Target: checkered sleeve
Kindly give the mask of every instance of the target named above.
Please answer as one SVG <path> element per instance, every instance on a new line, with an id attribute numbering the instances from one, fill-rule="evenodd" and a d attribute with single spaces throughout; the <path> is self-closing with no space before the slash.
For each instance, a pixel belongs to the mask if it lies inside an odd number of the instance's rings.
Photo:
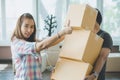
<path id="1" fill-rule="evenodd" d="M 37 53 L 36 50 L 35 46 L 35 42 L 28 42 L 23 40 L 17 39 L 15 39 L 14 42 L 14 47 L 17 53 L 21 55 L 24 54 L 24 55 L 31 54 L 36 57 L 39 55 L 35 53 Z"/>

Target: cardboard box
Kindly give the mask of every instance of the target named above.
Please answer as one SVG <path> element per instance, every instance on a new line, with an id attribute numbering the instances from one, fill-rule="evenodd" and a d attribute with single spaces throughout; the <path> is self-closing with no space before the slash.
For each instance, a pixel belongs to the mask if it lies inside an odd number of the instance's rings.
<path id="1" fill-rule="evenodd" d="M 70 21 L 70 26 L 74 27 L 72 28 L 75 29 L 81 29 L 82 28 L 92 30 L 94 29 L 94 26 L 96 21 L 97 11 L 93 8 L 87 4 L 73 4 L 69 6 L 67 16 L 65 21 L 65 25 L 69 19 Z"/>
<path id="2" fill-rule="evenodd" d="M 86 30 L 82 29 L 83 30 L 73 30 L 72 34 L 68 35 L 66 35 L 63 43 L 62 50 L 61 48 L 59 56 L 64 58 L 75 59 L 73 60 L 83 61 L 89 63 L 93 65 L 93 64 L 98 56 L 99 54 L 100 49 L 101 51 L 101 47 L 102 45 L 103 39 L 91 31 L 90 30 Z"/>
<path id="3" fill-rule="evenodd" d="M 62 57 L 57 63 L 55 67 L 55 68 L 54 72 L 52 72 L 51 80 L 84 80 L 85 76 L 90 74 L 91 70 L 92 70 L 92 66 L 88 63 L 74 61 L 66 59 L 62 59 Z"/>

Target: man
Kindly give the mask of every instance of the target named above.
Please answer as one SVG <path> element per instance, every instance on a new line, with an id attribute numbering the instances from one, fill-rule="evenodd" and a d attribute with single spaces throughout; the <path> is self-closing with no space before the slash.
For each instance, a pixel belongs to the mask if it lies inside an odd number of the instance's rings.
<path id="1" fill-rule="evenodd" d="M 97 80 L 105 80 L 105 75 L 106 65 L 106 61 L 109 54 L 111 50 L 113 43 L 111 36 L 110 37 L 109 33 L 106 32 L 101 29 L 100 30 L 100 26 L 102 21 L 102 16 L 99 10 L 97 9 L 96 9 L 98 12 L 96 20 L 95 28 L 94 29 L 95 34 L 96 33 L 104 39 L 104 41 L 101 49 L 100 54 L 96 61 L 96 62 L 93 67 L 93 71 L 90 75 L 85 78 L 85 80 L 95 80 L 93 79 L 98 78 Z"/>

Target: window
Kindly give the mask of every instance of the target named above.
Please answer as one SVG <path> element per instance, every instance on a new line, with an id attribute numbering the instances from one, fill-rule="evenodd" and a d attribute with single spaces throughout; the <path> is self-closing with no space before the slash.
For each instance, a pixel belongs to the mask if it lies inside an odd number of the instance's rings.
<path id="1" fill-rule="evenodd" d="M 120 45 L 120 34 L 119 36 L 120 32 L 120 24 L 119 26 L 120 20 L 120 1 L 118 0 L 109 0 L 109 2 L 108 4 L 108 0 L 104 0 L 103 13 L 104 17 L 102 18 L 104 18 L 103 25 L 103 29 L 110 33 L 112 37 L 114 44 L 115 45 Z"/>
<path id="2" fill-rule="evenodd" d="M 32 7 L 33 8 L 32 4 L 32 0 L 15 0 L 9 1 L 11 0 L 6 0 L 6 7 L 5 5 L 6 9 L 5 8 L 6 12 L 6 33 L 7 37 L 6 35 L 7 40 L 10 39 L 10 36 L 16 24 L 16 22 L 19 16 L 22 14 L 28 12 L 26 13 L 31 13 L 32 14 L 33 13 L 32 9 L 33 11 Z M 27 3 L 27 7 L 26 5 Z"/>
<path id="3" fill-rule="evenodd" d="M 1 20 L 2 22 L 1 11 L 1 7 L 0 9 L 0 41 L 2 38 L 2 23 Z M 1 0 L 0 1 L 0 8 L 1 6 Z"/>
<path id="4" fill-rule="evenodd" d="M 38 3 L 39 9 L 39 16 L 38 20 L 39 18 L 39 23 L 40 33 L 38 34 L 40 34 L 39 38 L 42 38 L 47 36 L 48 32 L 49 31 L 44 30 L 44 25 L 45 27 L 44 21 L 48 15 L 52 15 L 51 14 L 56 17 L 57 23 L 57 28 L 55 29 L 53 34 L 52 35 L 54 34 L 61 29 L 61 26 L 63 26 L 62 22 L 65 14 L 64 13 L 66 9 L 66 4 L 65 6 L 66 0 L 54 0 L 50 1 L 46 0 L 39 0 L 39 5 Z"/>
<path id="5" fill-rule="evenodd" d="M 73 4 L 73 3 L 77 4 L 82 3 L 88 4 L 93 7 L 98 7 L 102 11 L 103 17 L 103 23 L 102 28 L 106 31 L 110 33 L 113 39 L 114 43 L 115 44 L 113 45 L 118 44 L 120 45 L 120 39 L 119 41 L 120 35 L 119 36 L 120 28 L 119 24 L 120 20 L 119 16 L 120 12 L 120 5 L 119 7 L 120 1 L 118 0 L 109 0 L 109 4 L 108 1 L 108 0 L 89 0 L 51 0 L 53 1 L 45 0 L 11 0 L 0 0 L 0 45 L 8 44 L 9 41 L 10 43 L 10 37 L 16 24 L 18 17 L 22 14 L 26 12 L 28 12 L 35 16 L 35 19 L 37 26 L 39 29 L 37 29 L 37 34 L 40 34 L 39 38 L 42 38 L 46 36 L 47 36 L 48 31 L 44 30 L 44 25 L 45 27 L 44 21 L 48 15 L 52 14 L 56 17 L 57 23 L 57 29 L 55 29 L 53 34 L 54 34 L 60 30 L 63 27 L 66 16 L 66 14 L 69 4 Z M 40 31 L 38 30 L 40 29 Z"/>
<path id="6" fill-rule="evenodd" d="M 5 24 L 1 24 L 0 25 L 0 37 L 1 35 L 0 40 L 0 45 L 8 45 L 10 42 L 10 38 L 13 31 L 16 25 L 17 20 L 21 14 L 22 15 L 24 13 L 32 13 L 30 14 L 34 15 L 34 13 L 33 9 L 34 11 L 33 6 L 33 0 L 11 0 L 13 1 L 9 0 L 0 0 L 0 1 L 4 1 L 2 3 L 2 8 L 0 8 L 1 13 L 0 14 L 1 15 L 2 15 L 2 22 L 0 18 L 0 23 L 2 23 L 1 22 Z M 0 17 L 1 19 L 1 16 Z"/>
<path id="7" fill-rule="evenodd" d="M 40 0 L 38 6 L 39 4 L 39 9 L 40 7 L 39 12 L 39 23 L 40 27 L 39 25 L 40 30 L 41 30 L 39 34 L 40 34 L 39 38 L 43 38 L 43 37 L 47 36 L 48 31 L 44 30 L 44 25 L 45 25 L 44 21 L 48 15 L 52 15 L 51 14 L 55 16 L 55 10 L 56 4 L 56 0 L 49 1 L 47 0 Z"/>
<path id="8" fill-rule="evenodd" d="M 93 1 L 89 0 L 70 0 L 70 3 L 77 3 L 75 4 L 81 3 L 88 4 L 93 7 L 96 7 L 96 1 L 98 0 L 91 0 Z"/>

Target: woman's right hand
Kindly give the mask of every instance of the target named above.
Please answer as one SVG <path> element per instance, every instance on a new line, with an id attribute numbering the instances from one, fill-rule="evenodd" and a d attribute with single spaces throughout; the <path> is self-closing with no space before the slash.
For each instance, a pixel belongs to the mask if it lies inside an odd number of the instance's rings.
<path id="1" fill-rule="evenodd" d="M 71 34 L 72 32 L 72 27 L 70 25 L 70 21 L 69 19 L 66 26 L 65 24 L 65 28 L 63 30 L 65 34 Z"/>

